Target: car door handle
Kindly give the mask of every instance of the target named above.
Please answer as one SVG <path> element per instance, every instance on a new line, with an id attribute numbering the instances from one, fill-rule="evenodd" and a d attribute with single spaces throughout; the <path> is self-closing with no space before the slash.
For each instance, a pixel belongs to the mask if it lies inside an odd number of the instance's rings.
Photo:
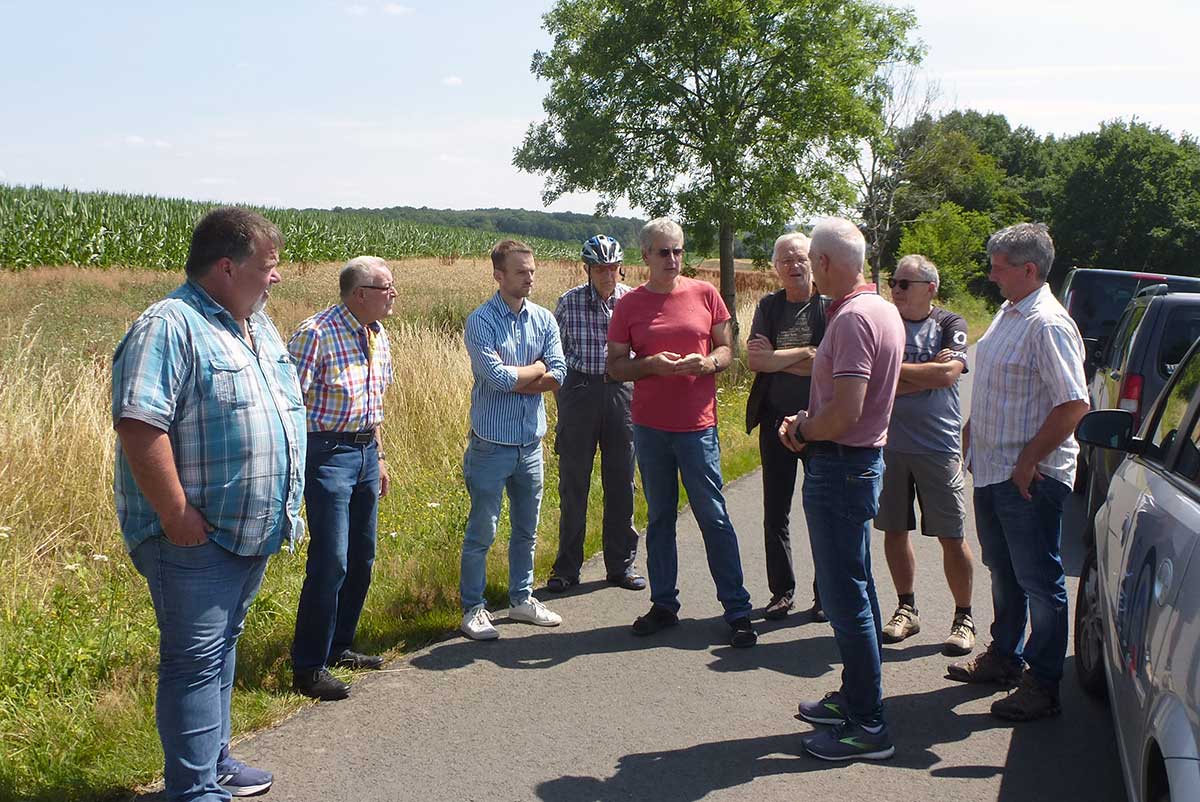
<path id="1" fill-rule="evenodd" d="M 1119 380 L 1120 376 L 1120 372 L 1116 370 L 1110 372 L 1110 379 L 1115 380 L 1113 381 Z"/>

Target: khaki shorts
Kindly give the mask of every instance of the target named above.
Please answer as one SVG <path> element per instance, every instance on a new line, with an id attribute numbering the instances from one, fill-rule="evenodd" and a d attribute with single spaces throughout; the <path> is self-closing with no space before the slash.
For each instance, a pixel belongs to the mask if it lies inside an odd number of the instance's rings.
<path id="1" fill-rule="evenodd" d="M 923 535 L 944 538 L 963 538 L 965 515 L 964 480 L 960 455 L 950 453 L 914 454 L 894 452 L 885 448 L 883 454 L 885 465 L 878 511 L 873 527 L 882 531 L 912 531 L 917 528 L 914 501 L 921 511 L 921 531 Z"/>

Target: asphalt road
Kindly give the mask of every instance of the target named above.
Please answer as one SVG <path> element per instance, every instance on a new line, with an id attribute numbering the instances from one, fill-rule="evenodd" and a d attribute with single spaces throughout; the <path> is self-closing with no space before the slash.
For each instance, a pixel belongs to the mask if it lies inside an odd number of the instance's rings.
<path id="1" fill-rule="evenodd" d="M 238 757 L 276 773 L 270 800 L 544 800 L 548 802 L 603 800 L 911 800 L 1080 800 L 1118 802 L 1125 798 L 1108 709 L 1081 694 L 1069 654 L 1062 692 L 1064 713 L 1056 719 L 1011 726 L 988 715 L 994 692 L 946 680 L 940 648 L 952 618 L 953 603 L 944 585 L 938 543 L 917 538 L 918 600 L 924 630 L 903 644 L 885 647 L 884 699 L 897 751 L 892 761 L 834 765 L 803 755 L 798 737 L 813 728 L 793 717 L 798 699 L 818 697 L 838 686 L 839 659 L 830 628 L 799 613 L 782 622 L 759 622 L 760 644 L 749 650 L 731 649 L 695 523 L 685 510 L 679 526 L 681 625 L 649 639 L 630 635 L 629 624 L 649 607 L 648 595 L 608 587 L 596 559 L 587 564 L 582 585 L 548 603 L 565 618 L 562 627 L 549 630 L 498 620 L 501 640 L 480 644 L 455 635 L 356 680 L 350 700 L 312 705 L 283 723 L 234 746 Z M 767 598 L 761 531 L 761 484 L 757 472 L 727 487 L 729 508 L 740 539 L 747 584 L 759 611 Z M 1080 561 L 1078 498 L 1070 499 L 1063 545 L 1072 604 Z M 799 588 L 811 586 L 811 561 L 798 493 L 791 520 Z M 976 572 L 975 614 L 984 647 L 992 614 L 987 571 L 980 563 Z M 896 604 L 879 536 L 873 545 L 875 572 L 885 618 Z M 971 543 L 979 561 L 973 522 L 969 522 Z"/>

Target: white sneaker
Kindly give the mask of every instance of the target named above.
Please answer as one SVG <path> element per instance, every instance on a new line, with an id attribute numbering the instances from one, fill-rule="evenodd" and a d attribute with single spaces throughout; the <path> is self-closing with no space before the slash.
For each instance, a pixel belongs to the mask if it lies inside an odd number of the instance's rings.
<path id="1" fill-rule="evenodd" d="M 547 608 L 542 602 L 531 596 L 527 602 L 511 608 L 509 612 L 509 619 L 545 627 L 551 627 L 558 626 L 562 621 L 561 616 Z"/>
<path id="2" fill-rule="evenodd" d="M 492 617 L 485 605 L 481 604 L 470 609 L 464 614 L 460 628 L 465 635 L 474 640 L 489 640 L 499 638 L 499 633 L 492 623 Z"/>

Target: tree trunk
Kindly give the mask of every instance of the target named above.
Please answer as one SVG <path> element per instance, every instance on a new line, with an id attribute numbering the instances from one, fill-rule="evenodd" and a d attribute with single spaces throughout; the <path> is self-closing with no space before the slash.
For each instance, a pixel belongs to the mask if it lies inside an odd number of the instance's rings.
<path id="1" fill-rule="evenodd" d="M 733 346 L 736 352 L 738 340 L 738 322 L 737 318 L 734 250 L 734 232 L 732 223 L 723 220 L 719 225 L 720 292 L 732 318 Z"/>

